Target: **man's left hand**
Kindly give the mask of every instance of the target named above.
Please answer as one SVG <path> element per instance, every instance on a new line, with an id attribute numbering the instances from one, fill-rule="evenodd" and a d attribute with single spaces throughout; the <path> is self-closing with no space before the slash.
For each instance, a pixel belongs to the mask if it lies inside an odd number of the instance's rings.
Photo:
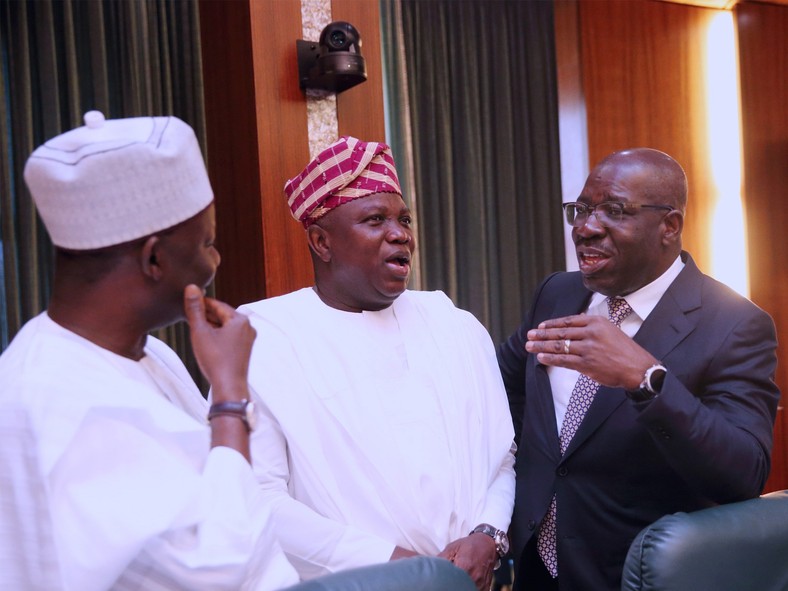
<path id="1" fill-rule="evenodd" d="M 496 549 L 494 540 L 489 536 L 482 533 L 475 533 L 452 542 L 438 555 L 447 559 L 468 573 L 480 591 L 489 591 L 492 582 L 493 570 L 499 558 Z"/>

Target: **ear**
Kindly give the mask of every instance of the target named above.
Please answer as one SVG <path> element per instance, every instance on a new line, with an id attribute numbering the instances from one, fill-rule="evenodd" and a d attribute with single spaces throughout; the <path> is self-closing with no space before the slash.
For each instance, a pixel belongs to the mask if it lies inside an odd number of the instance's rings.
<path id="1" fill-rule="evenodd" d="M 160 263 L 160 258 L 162 251 L 160 238 L 156 234 L 146 239 L 142 246 L 139 256 L 140 258 L 140 264 L 143 274 L 155 281 L 160 281 L 163 274 L 163 270 Z"/>
<path id="2" fill-rule="evenodd" d="M 320 260 L 326 263 L 330 262 L 331 258 L 330 235 L 325 229 L 313 223 L 307 230 L 307 238 L 309 246 L 314 255 Z"/>
<path id="3" fill-rule="evenodd" d="M 684 218 L 682 212 L 679 210 L 673 210 L 664 217 L 663 222 L 665 226 L 665 231 L 663 235 L 663 241 L 667 244 L 672 244 L 680 241 L 683 228 Z"/>

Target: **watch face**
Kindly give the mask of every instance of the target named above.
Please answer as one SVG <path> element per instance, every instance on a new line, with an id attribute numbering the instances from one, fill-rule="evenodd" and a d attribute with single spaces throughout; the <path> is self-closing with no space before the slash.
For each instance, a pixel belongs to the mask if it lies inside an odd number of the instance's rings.
<path id="1" fill-rule="evenodd" d="M 496 532 L 495 541 L 500 555 L 505 555 L 509 550 L 509 543 L 508 536 L 504 532 L 500 530 Z"/>

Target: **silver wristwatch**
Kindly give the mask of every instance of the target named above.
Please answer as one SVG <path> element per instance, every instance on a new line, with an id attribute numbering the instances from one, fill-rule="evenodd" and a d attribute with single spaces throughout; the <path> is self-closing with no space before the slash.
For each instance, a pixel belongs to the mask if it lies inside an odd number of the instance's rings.
<path id="1" fill-rule="evenodd" d="M 627 396 L 635 402 L 644 402 L 653 399 L 659 394 L 667 371 L 666 367 L 660 364 L 655 364 L 647 369 L 638 390 L 634 391 L 627 391 Z"/>
<path id="2" fill-rule="evenodd" d="M 510 544 L 507 533 L 488 524 L 484 523 L 475 527 L 469 534 L 482 533 L 491 537 L 494 541 L 499 560 L 495 567 L 497 569 L 500 565 L 500 558 L 501 558 L 508 553 Z"/>

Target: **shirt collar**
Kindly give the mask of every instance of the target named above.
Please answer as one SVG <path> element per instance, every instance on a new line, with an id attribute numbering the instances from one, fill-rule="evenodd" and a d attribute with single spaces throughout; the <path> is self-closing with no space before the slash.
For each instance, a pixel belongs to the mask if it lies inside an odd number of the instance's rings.
<path id="1" fill-rule="evenodd" d="M 648 317 L 664 294 L 683 268 L 685 264 L 679 255 L 669 268 L 655 280 L 641 288 L 625 296 L 627 302 L 638 317 L 643 321 Z M 607 316 L 606 295 L 594 292 L 590 301 L 588 309 L 589 313 Z"/>

